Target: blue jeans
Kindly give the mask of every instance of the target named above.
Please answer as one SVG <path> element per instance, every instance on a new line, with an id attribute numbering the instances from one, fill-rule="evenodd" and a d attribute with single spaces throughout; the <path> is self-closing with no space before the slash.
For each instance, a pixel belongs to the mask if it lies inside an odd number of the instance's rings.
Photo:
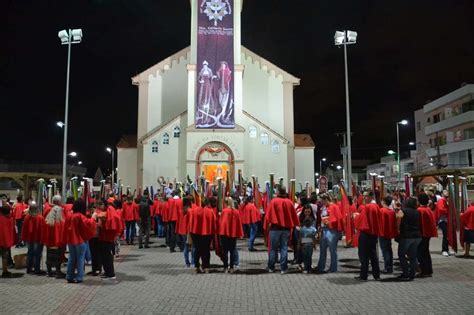
<path id="1" fill-rule="evenodd" d="M 337 272 L 337 265 L 338 261 L 337 254 L 337 246 L 339 238 L 341 233 L 339 231 L 326 228 L 323 228 L 322 231 L 320 245 L 320 254 L 318 264 L 318 271 L 323 272 L 326 266 L 327 251 L 328 247 L 330 252 L 331 258 L 331 262 L 329 272 Z"/>
<path id="2" fill-rule="evenodd" d="M 384 270 L 388 272 L 393 272 L 393 253 L 391 239 L 380 237 L 379 238 L 379 243 L 383 258 L 384 262 Z"/>
<path id="3" fill-rule="evenodd" d="M 84 275 L 84 268 L 85 256 L 87 244 L 85 242 L 78 245 L 68 245 L 69 249 L 69 257 L 68 261 L 67 270 L 66 280 L 72 281 L 75 280 L 80 282 L 83 281 Z M 75 271 L 77 268 L 77 276 Z"/>
<path id="4" fill-rule="evenodd" d="M 253 224 L 249 224 L 249 228 L 250 228 L 249 232 L 248 247 L 249 249 L 253 249 L 254 247 L 254 243 L 257 233 L 257 231 L 258 227 L 256 223 L 251 223 Z"/>
<path id="5" fill-rule="evenodd" d="M 402 276 L 414 279 L 415 277 L 417 265 L 417 253 L 419 245 L 421 241 L 421 238 L 413 238 L 411 239 L 400 239 L 399 244 L 398 250 L 398 254 L 400 262 L 402 269 Z M 410 266 L 407 261 L 406 256 L 408 256 L 410 264 Z"/>
<path id="6" fill-rule="evenodd" d="M 448 232 L 447 222 L 445 221 L 440 221 L 438 224 L 439 227 L 442 231 L 443 236 L 442 243 L 442 250 L 444 253 L 444 251 L 448 252 L 449 251 Z"/>
<path id="7" fill-rule="evenodd" d="M 38 242 L 28 242 L 27 261 L 27 273 L 33 272 L 32 271 L 33 267 L 34 268 L 34 272 L 37 273 L 41 271 L 40 266 L 40 264 L 42 256 L 43 249 L 43 245 Z"/>
<path id="8" fill-rule="evenodd" d="M 239 267 L 240 263 L 239 254 L 237 247 L 235 247 L 234 252 L 234 259 L 235 257 L 234 265 L 237 267 Z"/>
<path id="9" fill-rule="evenodd" d="M 164 228 L 162 220 L 160 215 L 156 215 L 154 218 L 155 222 L 155 235 L 160 238 L 163 238 L 165 234 L 164 232 Z"/>
<path id="10" fill-rule="evenodd" d="M 280 250 L 280 265 L 281 271 L 286 271 L 288 268 L 288 242 L 290 234 L 290 230 L 270 230 L 270 250 L 268 263 L 268 267 L 270 270 L 274 270 L 276 261 L 277 260 L 278 250 Z"/>
<path id="11" fill-rule="evenodd" d="M 125 234 L 126 240 L 127 242 L 131 242 L 133 243 L 136 233 L 136 221 L 126 221 L 126 236 Z"/>
<path id="12" fill-rule="evenodd" d="M 312 266 L 313 245 L 313 243 L 305 243 L 301 245 L 301 248 L 302 258 L 304 265 L 304 270 L 310 272 L 311 272 Z"/>
<path id="13" fill-rule="evenodd" d="M 23 219 L 16 219 L 17 235 L 17 245 L 21 244 L 22 241 L 21 238 L 22 231 Z"/>
<path id="14" fill-rule="evenodd" d="M 86 241 L 86 248 L 85 257 L 85 261 L 90 262 L 91 262 L 92 259 L 91 252 L 90 248 L 89 243 L 90 242 Z"/>
<path id="15" fill-rule="evenodd" d="M 190 252 L 189 250 L 189 246 L 190 245 L 186 244 L 187 239 L 187 235 L 179 235 L 179 236 L 181 239 L 181 241 L 184 245 L 183 253 L 186 266 L 195 265 L 195 261 L 194 256 L 195 258 L 195 252 L 196 250 L 193 244 L 191 251 L 191 261 L 190 263 L 189 256 Z"/>

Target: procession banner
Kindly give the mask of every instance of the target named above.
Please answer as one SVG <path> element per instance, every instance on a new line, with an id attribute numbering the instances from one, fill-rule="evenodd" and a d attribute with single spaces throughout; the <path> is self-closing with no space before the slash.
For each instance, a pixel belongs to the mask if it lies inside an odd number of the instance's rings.
<path id="1" fill-rule="evenodd" d="M 234 43 L 233 14 L 234 0 L 197 0 L 198 10 L 197 53 L 197 76 L 195 122 L 196 128 L 218 129 L 235 127 L 234 114 Z"/>

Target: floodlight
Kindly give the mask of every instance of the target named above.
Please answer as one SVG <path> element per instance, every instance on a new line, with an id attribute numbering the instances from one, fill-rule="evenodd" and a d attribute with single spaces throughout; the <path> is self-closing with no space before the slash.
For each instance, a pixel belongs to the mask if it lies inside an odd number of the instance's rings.
<path id="1" fill-rule="evenodd" d="M 344 43 L 345 39 L 345 32 L 337 31 L 336 30 L 334 38 L 335 44 L 336 45 L 340 45 Z"/>
<path id="2" fill-rule="evenodd" d="M 74 29 L 71 31 L 71 35 L 72 35 L 74 41 L 80 42 L 81 41 L 83 36 L 82 31 L 82 29 Z"/>
<path id="3" fill-rule="evenodd" d="M 61 30 L 63 31 L 58 32 L 58 36 L 61 40 L 61 43 L 64 44 L 68 43 L 69 39 L 69 35 L 67 31 L 65 30 Z"/>
<path id="4" fill-rule="evenodd" d="M 353 31 L 347 31 L 347 41 L 350 43 L 356 43 L 357 36 L 357 32 Z"/>
<path id="5" fill-rule="evenodd" d="M 407 120 L 403 120 L 399 122 L 399 124 L 404 125 L 408 125 L 408 121 Z"/>

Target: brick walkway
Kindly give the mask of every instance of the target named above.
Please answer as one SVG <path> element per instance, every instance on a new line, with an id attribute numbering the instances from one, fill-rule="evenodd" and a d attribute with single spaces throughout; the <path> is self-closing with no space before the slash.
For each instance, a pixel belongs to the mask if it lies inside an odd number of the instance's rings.
<path id="1" fill-rule="evenodd" d="M 157 247 L 163 241 L 154 239 L 151 249 L 139 250 L 135 247 L 123 246 L 121 256 L 116 262 L 117 283 L 106 283 L 96 278 L 86 278 L 82 285 L 67 284 L 65 281 L 30 275 L 26 275 L 13 279 L 0 279 L 0 313 L 5 314 L 64 314 L 69 313 L 108 314 L 207 313 L 260 313 L 316 313 L 353 314 L 366 313 L 376 314 L 391 313 L 406 314 L 422 313 L 426 314 L 443 313 L 472 314 L 474 307 L 474 260 L 451 257 L 446 258 L 439 255 L 440 239 L 434 240 L 432 246 L 434 270 L 434 278 L 418 279 L 412 282 L 397 282 L 384 275 L 382 282 L 370 281 L 361 284 L 352 278 L 358 273 L 357 250 L 339 248 L 340 272 L 334 274 L 314 275 L 305 275 L 297 272 L 293 265 L 287 275 L 269 274 L 264 272 L 267 255 L 262 245 L 259 252 L 247 252 L 244 243 L 240 244 L 241 269 L 239 274 L 223 274 L 217 264 L 219 260 L 213 255 L 210 262 L 215 265 L 214 273 L 195 275 L 191 269 L 185 269 L 181 253 L 169 253 L 166 248 Z M 315 264 L 320 252 L 316 251 L 313 258 Z M 16 272 L 23 273 L 23 269 Z"/>

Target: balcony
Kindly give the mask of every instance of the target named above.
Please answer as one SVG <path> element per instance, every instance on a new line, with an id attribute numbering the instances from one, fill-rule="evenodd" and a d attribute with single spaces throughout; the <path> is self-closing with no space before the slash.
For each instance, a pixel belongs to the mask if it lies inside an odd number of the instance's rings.
<path id="1" fill-rule="evenodd" d="M 453 142 L 443 145 L 439 146 L 440 155 L 443 155 L 456 152 L 463 151 L 471 149 L 474 149 L 474 139 L 468 139 L 461 141 Z M 426 152 L 429 157 L 433 157 L 437 155 L 438 154 L 436 146 L 435 148 L 427 149 Z"/>
<path id="2" fill-rule="evenodd" d="M 443 130 L 449 129 L 457 126 L 472 122 L 474 122 L 474 111 L 470 111 L 448 118 L 437 123 L 435 123 L 426 127 L 425 128 L 425 135 L 427 136 Z"/>

